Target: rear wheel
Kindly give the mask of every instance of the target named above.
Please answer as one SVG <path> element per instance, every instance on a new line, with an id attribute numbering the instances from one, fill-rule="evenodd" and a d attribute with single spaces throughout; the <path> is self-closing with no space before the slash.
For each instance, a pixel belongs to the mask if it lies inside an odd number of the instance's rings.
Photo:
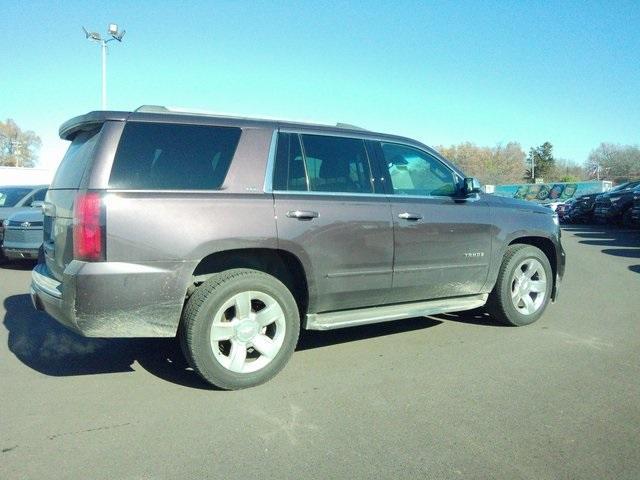
<path id="1" fill-rule="evenodd" d="M 291 356 L 297 343 L 300 325 L 298 308 L 294 298 L 286 286 L 273 276 L 258 271 L 246 269 L 233 269 L 213 276 L 199 287 L 187 302 L 180 331 L 182 347 L 188 362 L 205 380 L 219 388 L 233 390 L 254 386 L 265 382 L 277 374 L 285 365 Z"/>
<path id="2" fill-rule="evenodd" d="M 548 258 L 540 249 L 529 245 L 517 244 L 508 247 L 501 266 L 496 284 L 491 294 L 487 305 L 490 312 L 497 320 L 507 325 L 516 326 L 521 326 L 533 323 L 542 315 L 550 300 L 553 282 L 553 274 Z"/>

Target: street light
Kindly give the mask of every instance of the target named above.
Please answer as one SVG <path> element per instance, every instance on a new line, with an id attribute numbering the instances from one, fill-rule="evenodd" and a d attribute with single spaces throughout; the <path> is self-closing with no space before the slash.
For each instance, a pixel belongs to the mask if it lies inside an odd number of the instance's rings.
<path id="1" fill-rule="evenodd" d="M 82 28 L 87 39 L 99 43 L 101 47 L 102 55 L 102 95 L 101 99 L 102 103 L 102 109 L 105 110 L 107 102 L 106 93 L 106 63 L 107 43 L 116 40 L 120 43 L 126 32 L 125 30 L 120 31 L 115 23 L 108 24 L 108 34 L 112 38 L 103 39 L 99 33 L 95 32 L 90 32 L 83 26 Z"/>

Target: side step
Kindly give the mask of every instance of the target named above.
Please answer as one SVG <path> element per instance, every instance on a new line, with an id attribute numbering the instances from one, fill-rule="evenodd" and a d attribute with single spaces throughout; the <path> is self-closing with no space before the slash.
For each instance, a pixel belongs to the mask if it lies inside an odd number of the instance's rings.
<path id="1" fill-rule="evenodd" d="M 341 311 L 312 314 L 307 314 L 305 328 L 309 330 L 328 330 L 374 323 L 424 316 L 442 313 L 469 310 L 483 306 L 487 302 L 488 294 L 477 295 L 408 303 Z"/>

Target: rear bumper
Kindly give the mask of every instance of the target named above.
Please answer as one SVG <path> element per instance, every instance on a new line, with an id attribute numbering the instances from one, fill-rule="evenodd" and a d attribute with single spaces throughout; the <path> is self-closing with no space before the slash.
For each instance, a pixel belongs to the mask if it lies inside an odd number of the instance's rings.
<path id="1" fill-rule="evenodd" d="M 65 269 L 62 282 L 53 278 L 45 264 L 38 264 L 32 272 L 31 297 L 35 308 L 46 312 L 62 324 L 80 334 L 89 337 L 173 337 L 176 333 L 192 268 L 191 264 L 161 262 L 152 266 L 126 263 L 106 262 L 87 263 L 73 260 Z"/>
<path id="2" fill-rule="evenodd" d="M 20 259 L 37 259 L 38 257 L 39 249 L 31 249 L 19 248 L 3 247 L 2 250 L 3 254 L 9 259 L 17 260 Z"/>

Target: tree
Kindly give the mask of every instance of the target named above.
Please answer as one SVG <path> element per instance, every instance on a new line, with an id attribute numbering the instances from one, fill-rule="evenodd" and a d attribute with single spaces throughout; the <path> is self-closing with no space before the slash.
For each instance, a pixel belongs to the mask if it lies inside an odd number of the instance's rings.
<path id="1" fill-rule="evenodd" d="M 572 183 L 587 179 L 589 178 L 583 166 L 564 159 L 556 159 L 553 169 L 545 179 L 548 182 L 568 182 Z"/>
<path id="2" fill-rule="evenodd" d="M 23 131 L 19 127 L 11 118 L 4 122 L 0 121 L 0 166 L 34 167 L 37 162 L 37 152 L 41 145 L 41 139 L 32 131 Z"/>
<path id="3" fill-rule="evenodd" d="M 587 170 L 590 178 L 603 179 L 609 179 L 617 182 L 621 182 L 640 177 L 640 148 L 637 146 L 623 145 L 607 143 L 601 143 L 600 146 L 593 150 L 590 154 L 587 161 Z"/>
<path id="4" fill-rule="evenodd" d="M 524 164 L 525 154 L 518 142 L 510 142 L 505 145 L 498 145 L 494 147 L 480 147 L 467 142 L 449 147 L 438 146 L 438 150 L 468 175 L 476 177 L 484 184 L 497 184 L 514 183 L 520 181 Z"/>
<path id="5" fill-rule="evenodd" d="M 534 174 L 536 178 L 544 178 L 552 172 L 555 165 L 555 159 L 552 152 L 553 147 L 551 143 L 546 142 L 537 147 L 532 147 L 529 152 L 527 159 L 530 168 L 525 171 L 525 179 L 534 182 Z M 533 167 L 533 173 L 532 171 L 531 164 Z"/>

